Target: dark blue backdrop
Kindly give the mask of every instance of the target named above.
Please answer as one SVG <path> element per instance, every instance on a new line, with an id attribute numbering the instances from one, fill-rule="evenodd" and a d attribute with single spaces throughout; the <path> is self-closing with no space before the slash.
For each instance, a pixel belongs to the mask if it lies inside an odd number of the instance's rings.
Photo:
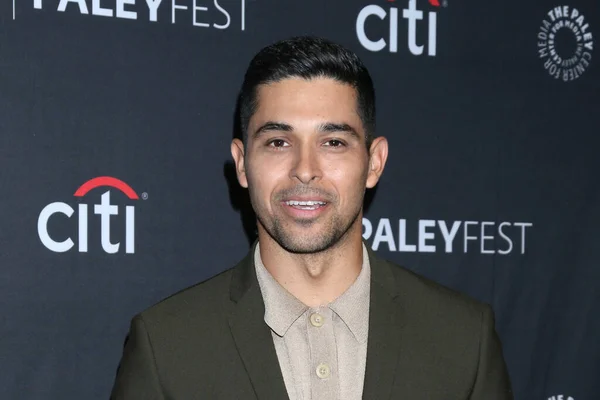
<path id="1" fill-rule="evenodd" d="M 229 165 L 236 95 L 249 59 L 265 44 L 297 34 L 316 34 L 338 41 L 356 51 L 372 71 L 378 95 L 378 134 L 387 136 L 391 145 L 389 163 L 364 220 L 364 237 L 382 256 L 493 305 L 517 399 L 597 399 L 600 394 L 599 254 L 600 197 L 598 148 L 600 73 L 596 43 L 600 28 L 599 5 L 591 0 L 520 2 L 372 0 L 277 2 L 251 0 L 21 0 L 0 2 L 0 303 L 3 309 L 0 336 L 0 385 L 3 399 L 107 399 L 131 316 L 170 294 L 232 266 L 249 248 Z M 121 180 L 99 180 L 84 196 L 75 195 L 80 186 L 99 176 Z"/>

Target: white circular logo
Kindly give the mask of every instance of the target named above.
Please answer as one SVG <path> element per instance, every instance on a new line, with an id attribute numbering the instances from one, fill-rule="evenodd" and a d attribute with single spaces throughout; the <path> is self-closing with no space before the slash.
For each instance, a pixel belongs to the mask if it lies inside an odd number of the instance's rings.
<path id="1" fill-rule="evenodd" d="M 593 47 L 593 36 L 590 27 L 585 18 L 578 9 L 567 6 L 558 6 L 549 11 L 546 18 L 542 22 L 537 36 L 538 40 L 537 44 L 539 57 L 544 60 L 544 67 L 548 73 L 556 79 L 561 79 L 566 82 L 579 78 L 590 65 Z"/>

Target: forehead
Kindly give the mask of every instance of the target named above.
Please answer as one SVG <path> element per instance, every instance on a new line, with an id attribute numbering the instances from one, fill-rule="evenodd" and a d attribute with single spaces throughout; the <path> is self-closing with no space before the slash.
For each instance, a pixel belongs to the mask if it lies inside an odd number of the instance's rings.
<path id="1" fill-rule="evenodd" d="M 356 90 L 351 85 L 328 78 L 323 77 L 307 79 L 293 77 L 272 83 L 260 85 L 257 89 L 257 109 L 249 124 L 264 122 L 266 120 L 278 119 L 283 120 L 326 120 L 360 125 Z M 355 126 L 358 130 L 361 126 Z"/>

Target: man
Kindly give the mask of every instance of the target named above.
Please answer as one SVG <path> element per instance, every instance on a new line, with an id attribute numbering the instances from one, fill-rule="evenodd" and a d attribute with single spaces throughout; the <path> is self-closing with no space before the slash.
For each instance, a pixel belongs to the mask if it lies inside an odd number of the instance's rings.
<path id="1" fill-rule="evenodd" d="M 111 398 L 134 400 L 168 399 L 352 399 L 503 400 L 513 398 L 491 309 L 375 256 L 362 242 L 362 211 L 365 189 L 375 187 L 385 167 L 389 144 L 384 137 L 375 137 L 375 96 L 370 74 L 355 54 L 338 45 L 318 38 L 301 37 L 279 42 L 260 51 L 250 63 L 240 95 L 240 118 L 244 141 L 234 139 L 231 146 L 239 183 L 248 189 L 257 218 L 258 241 L 237 266 L 165 300 L 134 317 Z"/>

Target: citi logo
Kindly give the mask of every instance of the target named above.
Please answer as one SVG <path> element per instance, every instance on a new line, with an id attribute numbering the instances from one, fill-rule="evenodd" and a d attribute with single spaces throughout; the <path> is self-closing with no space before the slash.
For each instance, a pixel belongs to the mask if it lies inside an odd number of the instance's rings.
<path id="1" fill-rule="evenodd" d="M 57 214 L 61 214 L 70 219 L 76 211 L 69 204 L 62 202 L 53 202 L 44 207 L 39 215 L 37 224 L 39 237 L 43 245 L 51 251 L 61 253 L 71 250 L 76 245 L 70 237 L 62 241 L 52 237 L 48 231 L 48 223 L 51 218 L 58 218 Z M 113 244 L 110 237 L 111 229 L 111 217 L 119 214 L 119 206 L 110 204 L 111 191 L 108 190 L 101 195 L 100 204 L 93 204 L 93 213 L 100 216 L 100 235 L 102 248 L 106 253 L 113 254 L 117 253 L 121 247 L 119 242 Z M 128 184 L 114 177 L 103 176 L 92 179 L 84 183 L 75 191 L 74 196 L 79 198 L 83 197 L 92 190 L 99 187 L 108 187 L 120 190 L 130 199 L 138 200 L 139 196 Z M 77 212 L 78 228 L 77 247 L 79 252 L 88 252 L 88 204 L 78 204 Z M 132 255 L 135 251 L 135 207 L 128 205 L 125 209 L 125 253 Z"/>
<path id="2" fill-rule="evenodd" d="M 381 51 L 387 48 L 388 52 L 393 53 L 398 53 L 398 39 L 400 27 L 398 7 L 390 7 L 388 11 L 378 5 L 372 4 L 364 7 L 359 13 L 356 22 L 356 31 L 357 37 L 362 46 L 368 50 L 375 52 Z M 426 50 L 428 56 L 435 56 L 437 49 L 437 12 L 430 11 L 426 13 L 422 10 L 418 9 L 416 0 L 409 0 L 407 8 L 402 10 L 402 19 L 406 19 L 407 43 L 408 50 L 414 55 L 422 55 Z M 367 36 L 366 27 L 367 24 L 380 24 L 384 23 L 387 18 L 387 37 L 376 37 L 375 33 Z M 417 32 L 424 29 L 422 22 L 426 14 L 427 20 L 427 44 L 426 49 L 424 44 L 417 43 Z M 434 7 L 440 7 L 440 0 L 429 0 L 429 4 Z M 447 2 L 443 1 L 442 5 L 446 6 Z"/>

